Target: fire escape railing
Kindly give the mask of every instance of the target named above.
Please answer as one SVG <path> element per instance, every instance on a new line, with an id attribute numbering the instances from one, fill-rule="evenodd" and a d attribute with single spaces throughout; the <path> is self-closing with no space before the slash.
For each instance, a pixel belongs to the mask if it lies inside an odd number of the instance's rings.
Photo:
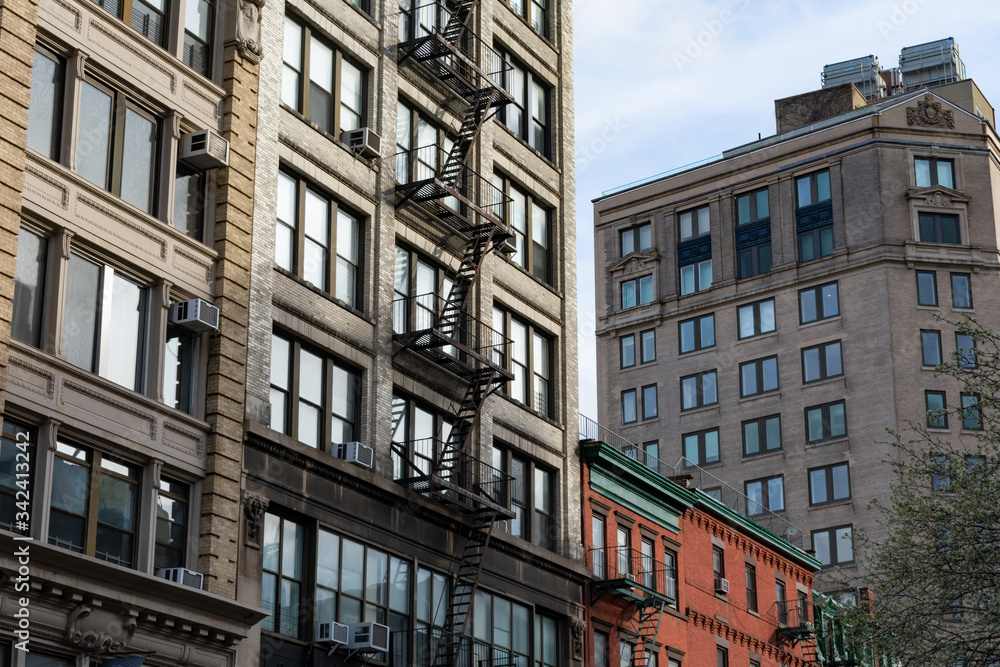
<path id="1" fill-rule="evenodd" d="M 430 667 L 435 664 L 435 658 L 445 645 L 449 645 L 446 650 L 454 657 L 454 667 L 517 667 L 525 662 L 510 651 L 476 640 L 468 636 L 453 634 L 437 628 L 419 628 L 413 631 L 412 644 L 410 631 L 398 631 L 390 633 L 389 667 Z"/>
<path id="2" fill-rule="evenodd" d="M 592 548 L 588 550 L 591 558 L 591 568 L 597 580 L 590 584 L 597 594 L 594 601 L 607 592 L 623 593 L 630 597 L 636 596 L 636 589 L 642 593 L 637 597 L 656 597 L 671 603 L 676 599 L 676 581 L 666 564 L 633 548 L 624 546 L 618 547 Z"/>

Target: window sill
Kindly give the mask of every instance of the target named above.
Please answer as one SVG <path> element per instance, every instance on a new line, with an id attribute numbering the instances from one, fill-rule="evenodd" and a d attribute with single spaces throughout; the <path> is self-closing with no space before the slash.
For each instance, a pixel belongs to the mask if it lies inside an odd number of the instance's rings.
<path id="1" fill-rule="evenodd" d="M 684 416 L 712 411 L 718 412 L 720 409 L 719 403 L 713 403 L 713 404 L 686 409 L 682 409 L 680 413 L 682 417 Z"/>
<path id="2" fill-rule="evenodd" d="M 760 616 L 758 612 L 754 610 L 750 609 L 747 609 L 747 613 L 758 618 L 760 618 Z"/>
<path id="3" fill-rule="evenodd" d="M 849 436 L 837 436 L 839 437 L 821 440 L 810 443 L 808 441 L 805 445 L 806 448 L 821 447 L 844 442 L 849 442 Z"/>
<path id="4" fill-rule="evenodd" d="M 950 427 L 931 427 L 930 426 L 926 427 L 927 432 L 946 434 L 950 434 Z"/>
<path id="5" fill-rule="evenodd" d="M 338 146 L 358 161 L 365 164 L 370 169 L 375 171 L 375 164 L 380 158 L 365 159 L 359 154 L 349 148 L 347 144 L 340 140 L 340 138 L 331 134 L 322 128 L 299 112 L 282 102 L 280 107 L 321 135 L 332 143 Z M 371 127 L 366 125 L 362 125 L 362 127 Z"/>
<path id="6" fill-rule="evenodd" d="M 840 375 L 807 382 L 803 382 L 803 388 L 826 385 L 836 383 L 846 384 L 846 376 L 842 374 Z"/>
<path id="7" fill-rule="evenodd" d="M 821 510 L 832 507 L 848 506 L 853 504 L 853 499 L 850 498 L 821 503 L 812 504 L 808 507 L 808 511 L 812 512 L 817 510 Z"/>
<path id="8" fill-rule="evenodd" d="M 740 398 L 739 403 L 749 402 L 769 397 L 780 397 L 782 391 L 778 390 L 771 390 L 773 391 L 764 392 L 757 394 Z"/>
<path id="9" fill-rule="evenodd" d="M 317 287 L 312 283 L 303 279 L 297 275 L 275 264 L 273 269 L 280 274 L 290 279 L 314 293 L 332 303 L 337 305 L 358 317 L 364 320 L 370 324 L 375 324 L 363 312 L 352 306 L 342 300 L 331 295 L 327 292 Z"/>
<path id="10" fill-rule="evenodd" d="M 777 330 L 745 337 L 743 338 L 738 338 L 737 344 L 749 343 L 750 342 L 777 337 Z"/>
<path id="11" fill-rule="evenodd" d="M 799 325 L 799 329 L 809 328 L 836 321 L 840 321 L 841 317 L 840 315 L 836 315 L 831 317 L 818 319 L 807 323 L 803 323 Z"/>
<path id="12" fill-rule="evenodd" d="M 960 308 L 952 307 L 951 312 L 962 314 L 974 315 L 975 311 L 974 307 L 972 308 Z"/>
<path id="13" fill-rule="evenodd" d="M 753 454 L 744 454 L 742 460 L 743 462 L 747 462 L 775 457 L 779 456 L 783 456 L 783 449 L 778 449 L 776 450 Z"/>
<path id="14" fill-rule="evenodd" d="M 918 310 L 935 311 L 939 311 L 941 306 L 934 306 L 928 305 L 918 304 L 917 308 Z"/>
<path id="15" fill-rule="evenodd" d="M 695 357 L 704 354 L 717 351 L 717 346 L 713 345 L 714 346 L 701 348 L 696 350 L 692 350 L 687 352 L 679 352 L 678 359 L 686 359 Z M 652 362 L 646 362 L 649 363 L 654 363 Z"/>

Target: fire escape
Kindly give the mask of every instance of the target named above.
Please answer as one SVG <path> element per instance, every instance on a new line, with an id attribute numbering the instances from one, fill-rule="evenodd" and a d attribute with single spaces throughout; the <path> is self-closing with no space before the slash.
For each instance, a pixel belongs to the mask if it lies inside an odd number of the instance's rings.
<path id="1" fill-rule="evenodd" d="M 597 579 L 590 584 L 592 605 L 609 593 L 631 605 L 630 623 L 632 632 L 637 637 L 629 667 L 648 667 L 653 653 L 663 609 L 676 601 L 676 580 L 671 577 L 666 565 L 629 547 L 609 547 L 591 550 L 592 568 Z"/>
<path id="2" fill-rule="evenodd" d="M 802 655 L 802 660 L 809 665 L 820 665 L 825 664 L 821 654 L 813 621 L 813 603 L 806 599 L 802 598 L 796 600 L 783 600 L 775 603 L 777 625 L 776 640 L 778 647 L 792 649 L 799 645 Z"/>
<path id="3" fill-rule="evenodd" d="M 503 221 L 506 197 L 470 167 L 470 155 L 484 122 L 511 99 L 502 86 L 504 71 L 503 60 L 471 31 L 472 15 L 479 0 L 462 0 L 452 3 L 436 0 L 399 12 L 399 64 L 410 62 L 459 97 L 464 110 L 461 126 L 450 147 L 422 146 L 396 154 L 396 208 L 409 207 L 435 222 L 465 245 L 459 268 L 446 295 L 427 294 L 397 298 L 394 304 L 394 340 L 400 352 L 407 351 L 458 377 L 465 391 L 446 433 L 429 441 L 391 444 L 400 484 L 459 510 L 466 516 L 464 545 L 456 557 L 458 562 L 443 634 L 435 642 L 429 664 L 441 667 L 457 665 L 469 651 L 466 627 L 495 522 L 515 516 L 509 508 L 512 477 L 475 458 L 468 450 L 486 398 L 514 376 L 504 368 L 511 341 L 474 316 L 469 305 L 475 283 L 486 257 L 493 251 L 507 251 L 512 234 Z"/>

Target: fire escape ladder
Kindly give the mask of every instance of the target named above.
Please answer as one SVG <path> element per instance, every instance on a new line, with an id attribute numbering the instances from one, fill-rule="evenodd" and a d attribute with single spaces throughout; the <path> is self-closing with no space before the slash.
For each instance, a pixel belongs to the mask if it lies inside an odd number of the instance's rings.
<path id="1" fill-rule="evenodd" d="M 472 147 L 485 121 L 489 118 L 491 110 L 494 106 L 495 94 L 491 89 L 491 83 L 476 92 L 468 108 L 452 147 L 442 167 L 440 177 L 443 182 L 457 189 Z"/>
<path id="2" fill-rule="evenodd" d="M 451 667 L 455 665 L 460 643 L 465 634 L 469 618 L 469 612 L 477 590 L 485 555 L 488 549 L 494 524 L 494 516 L 490 514 L 479 514 L 474 516 L 469 525 L 466 539 L 454 584 L 446 618 L 445 626 L 449 634 L 448 639 L 440 642 L 433 663 L 434 667 Z"/>
<path id="3" fill-rule="evenodd" d="M 473 12 L 478 4 L 478 0 L 461 0 L 453 5 L 454 11 L 450 14 L 449 18 L 442 31 L 442 35 L 449 44 L 456 45 L 460 44 L 469 26 Z"/>
<path id="4" fill-rule="evenodd" d="M 447 441 L 443 443 L 439 457 L 434 467 L 439 476 L 447 480 L 454 479 L 462 473 L 462 460 L 478 422 L 480 410 L 485 399 L 491 392 L 492 374 L 483 369 L 470 378 L 466 392 L 455 416 L 455 421 Z"/>
<path id="5" fill-rule="evenodd" d="M 631 667 L 648 667 L 652 655 L 655 651 L 655 644 L 665 601 L 650 596 L 644 603 L 637 603 L 639 614 L 639 625 L 636 644 L 632 656 Z"/>

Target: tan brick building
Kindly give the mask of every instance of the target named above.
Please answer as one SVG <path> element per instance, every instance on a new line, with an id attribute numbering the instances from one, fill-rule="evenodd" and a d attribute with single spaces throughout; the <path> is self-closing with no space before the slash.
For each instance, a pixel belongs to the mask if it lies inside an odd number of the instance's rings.
<path id="1" fill-rule="evenodd" d="M 147 665 L 235 665 L 248 650 L 245 639 L 264 613 L 256 606 L 236 603 L 249 285 L 260 49 L 257 4 L 189 0 L 117 2 L 46 1 L 4 2 L 0 11 L 0 51 L 3 55 L 3 218 L 0 246 L 4 258 L 1 338 L 3 437 L 0 447 L 0 628 L 0 663 L 15 665 L 85 665 L 117 652 L 148 654 Z"/>
<path id="2" fill-rule="evenodd" d="M 710 163 L 596 199 L 598 377 L 600 419 L 637 445 L 636 455 L 671 474 L 685 471 L 683 456 L 725 482 L 702 483 L 728 503 L 815 553 L 825 566 L 856 572 L 852 532 L 860 526 L 879 537 L 869 501 L 886 498 L 891 480 L 887 429 L 926 419 L 940 404 L 969 407 L 966 419 L 931 420 L 935 435 L 957 441 L 978 428 L 974 396 L 962 396 L 959 384 L 936 376 L 932 367 L 969 343 L 956 333 L 956 321 L 969 314 L 990 328 L 1000 327 L 998 313 L 997 138 L 992 109 L 970 79 L 866 102 L 851 84 L 777 102 L 779 134 L 729 150 Z"/>

